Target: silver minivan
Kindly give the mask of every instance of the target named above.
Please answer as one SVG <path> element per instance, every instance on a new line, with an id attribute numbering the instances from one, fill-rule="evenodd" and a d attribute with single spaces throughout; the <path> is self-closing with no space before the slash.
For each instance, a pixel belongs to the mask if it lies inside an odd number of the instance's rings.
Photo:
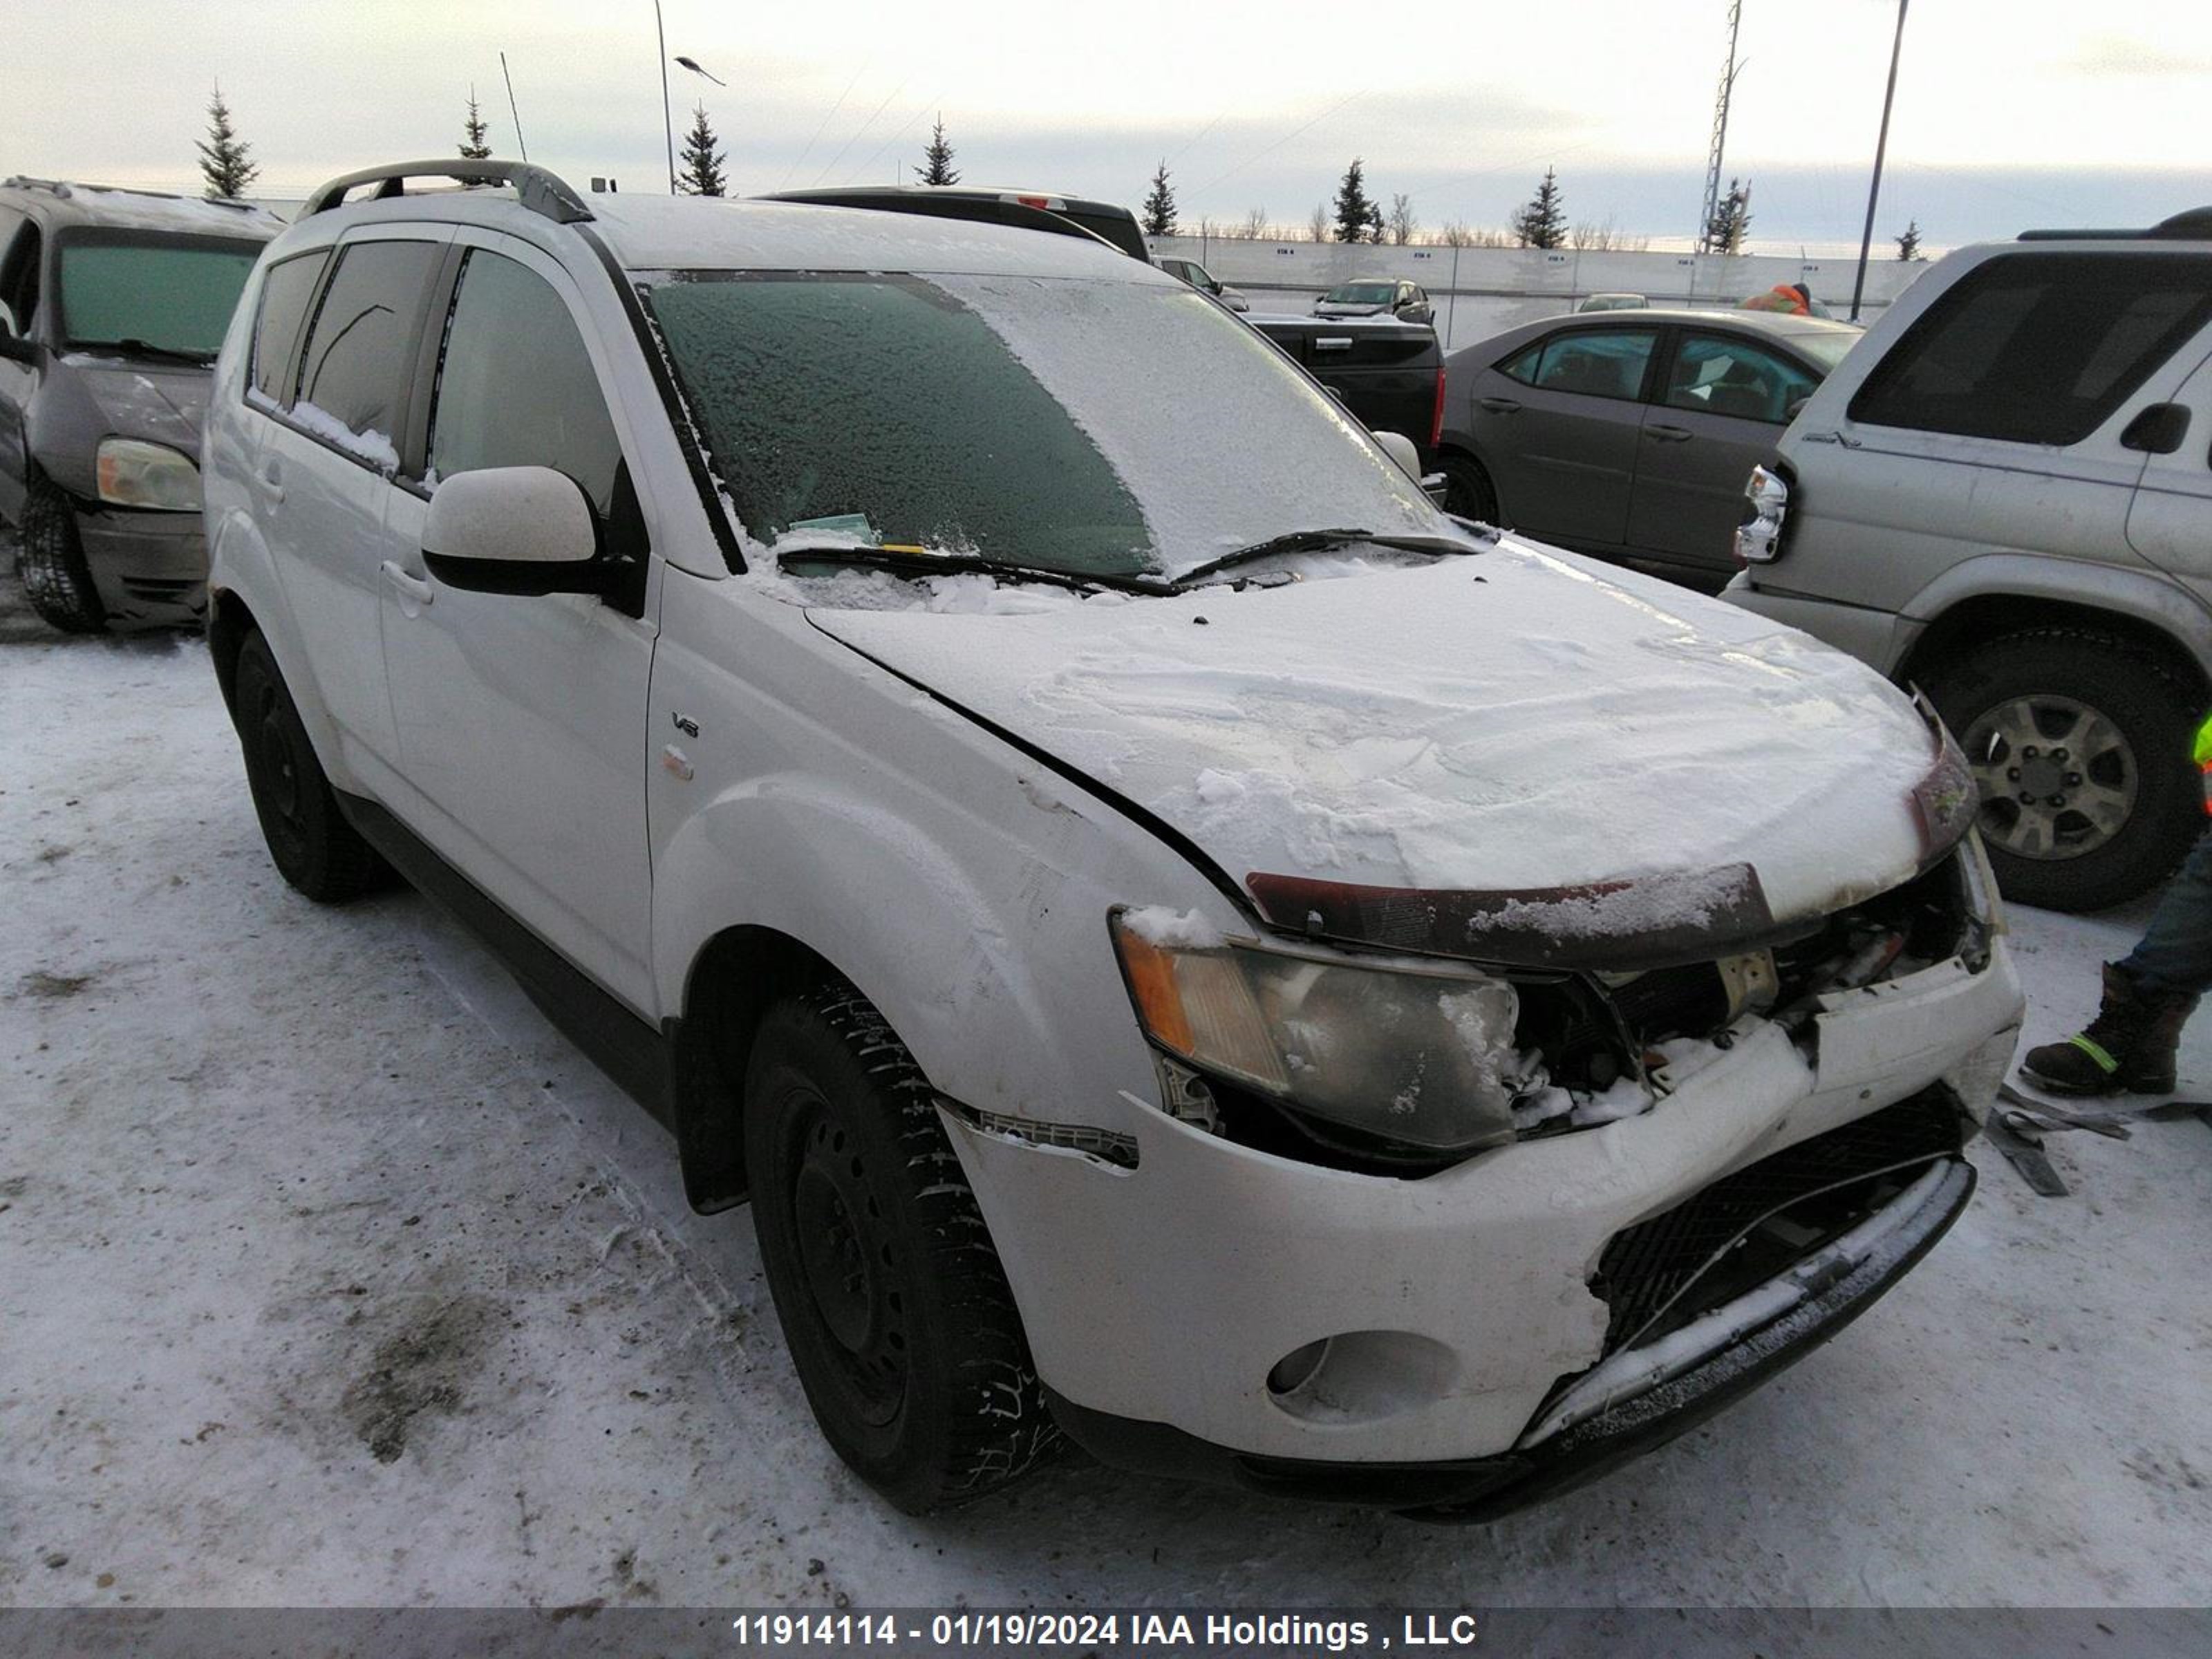
<path id="1" fill-rule="evenodd" d="M 1981 828 L 2003 890 L 2021 902 L 2066 909 L 2097 909 L 2142 892 L 2172 869 L 2204 824 L 2208 796 L 2191 756 L 2191 735 L 2212 703 L 2212 208 L 2141 230 L 2038 232 L 1954 252 L 1917 281 L 1814 394 L 1749 483 L 1729 599 L 1843 647 L 1899 681 L 1921 684 L 1965 747 L 1982 790 Z"/>

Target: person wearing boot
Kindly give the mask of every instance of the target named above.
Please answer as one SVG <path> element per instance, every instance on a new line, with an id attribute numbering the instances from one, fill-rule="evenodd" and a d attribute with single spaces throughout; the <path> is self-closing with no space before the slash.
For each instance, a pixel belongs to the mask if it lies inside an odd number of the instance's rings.
<path id="1" fill-rule="evenodd" d="M 2197 842 L 2159 901 L 2144 936 L 2123 961 L 2104 964 L 2101 1007 L 2087 1028 L 2063 1041 L 2035 1048 L 2024 1058 L 2021 1072 L 2036 1086 L 2057 1095 L 2171 1094 L 2176 1088 L 2176 1054 L 2183 1029 L 2205 989 L 2212 989 L 2212 832 Z M 2205 764 L 2206 738 L 2199 737 L 2199 764 Z"/>

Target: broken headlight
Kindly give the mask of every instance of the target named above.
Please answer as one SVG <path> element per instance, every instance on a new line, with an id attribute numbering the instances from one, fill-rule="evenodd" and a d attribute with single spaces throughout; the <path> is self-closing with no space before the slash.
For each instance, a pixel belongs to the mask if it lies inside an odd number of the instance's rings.
<path id="1" fill-rule="evenodd" d="M 1513 1139 L 1512 1102 L 1526 1084 L 1516 1040 L 1520 1001 L 1513 984 L 1479 971 L 1410 963 L 1368 963 L 1336 956 L 1222 940 L 1159 911 L 1118 911 L 1111 922 L 1115 946 L 1140 1024 L 1155 1045 L 1195 1069 L 1271 1097 L 1291 1110 L 1380 1141 L 1435 1152 L 1465 1153 Z"/>

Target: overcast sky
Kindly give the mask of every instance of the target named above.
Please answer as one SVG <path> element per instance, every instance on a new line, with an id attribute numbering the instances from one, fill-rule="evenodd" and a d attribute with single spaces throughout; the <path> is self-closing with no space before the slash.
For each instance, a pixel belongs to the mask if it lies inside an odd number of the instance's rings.
<path id="1" fill-rule="evenodd" d="M 725 90 L 672 69 L 679 134 L 692 100 L 703 95 L 738 191 L 890 178 L 915 162 L 939 110 L 969 181 L 1042 185 L 1136 203 L 1155 164 L 1168 160 L 1188 228 L 1263 206 L 1277 222 L 1303 222 L 1356 154 L 1382 198 L 1407 191 L 1422 222 L 1499 224 L 1549 164 L 1557 167 L 1571 216 L 1660 237 L 1687 235 L 1697 219 L 1714 93 L 1725 52 L 1726 0 L 1552 0 L 1551 3 L 1242 5 L 1232 0 L 1112 0 L 1077 9 L 1046 0 L 943 0 L 894 5 L 812 0 L 763 8 L 718 0 L 663 0 L 669 53 L 690 54 L 730 83 Z M 297 198 L 329 175 L 379 161 L 452 153 L 472 84 L 501 155 L 515 152 L 498 52 L 507 51 L 531 157 L 578 179 L 612 173 L 627 191 L 666 187 L 653 0 L 10 0 L 6 96 L 0 98 L 0 171 L 196 190 L 195 142 L 216 77 L 262 171 L 258 192 Z M 1941 246 L 2039 224 L 2137 222 L 2212 201 L 2212 4 L 2203 0 L 1918 0 L 1908 23 L 1879 230 L 1891 235 L 1911 217 Z M 1856 244 L 1896 10 L 1892 0 L 1746 1 L 1726 170 L 1752 179 L 1754 244 Z"/>

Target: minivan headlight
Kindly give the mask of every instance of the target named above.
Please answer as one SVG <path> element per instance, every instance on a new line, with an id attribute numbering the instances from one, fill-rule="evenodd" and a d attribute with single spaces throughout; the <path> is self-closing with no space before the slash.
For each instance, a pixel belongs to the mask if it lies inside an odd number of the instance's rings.
<path id="1" fill-rule="evenodd" d="M 1273 1097 L 1296 1111 L 1379 1139 L 1432 1152 L 1468 1152 L 1513 1139 L 1512 1102 L 1523 1085 L 1524 1066 L 1515 1045 L 1520 1000 L 1511 983 L 1476 971 L 1413 965 L 1378 965 L 1216 939 L 1170 912 L 1117 910 L 1112 922 L 1115 944 L 1140 1024 L 1153 1043 L 1199 1070 Z"/>
<path id="2" fill-rule="evenodd" d="M 1735 535 L 1735 556 L 1740 564 L 1765 563 L 1777 557 L 1790 495 L 1788 482 L 1778 472 L 1762 465 L 1755 466 L 1746 486 L 1742 520 Z"/>
<path id="3" fill-rule="evenodd" d="M 202 505 L 199 471 L 191 459 L 170 447 L 143 441 L 110 437 L 101 441 L 96 452 L 96 477 L 99 497 L 104 502 L 129 507 L 175 511 L 198 511 Z"/>

